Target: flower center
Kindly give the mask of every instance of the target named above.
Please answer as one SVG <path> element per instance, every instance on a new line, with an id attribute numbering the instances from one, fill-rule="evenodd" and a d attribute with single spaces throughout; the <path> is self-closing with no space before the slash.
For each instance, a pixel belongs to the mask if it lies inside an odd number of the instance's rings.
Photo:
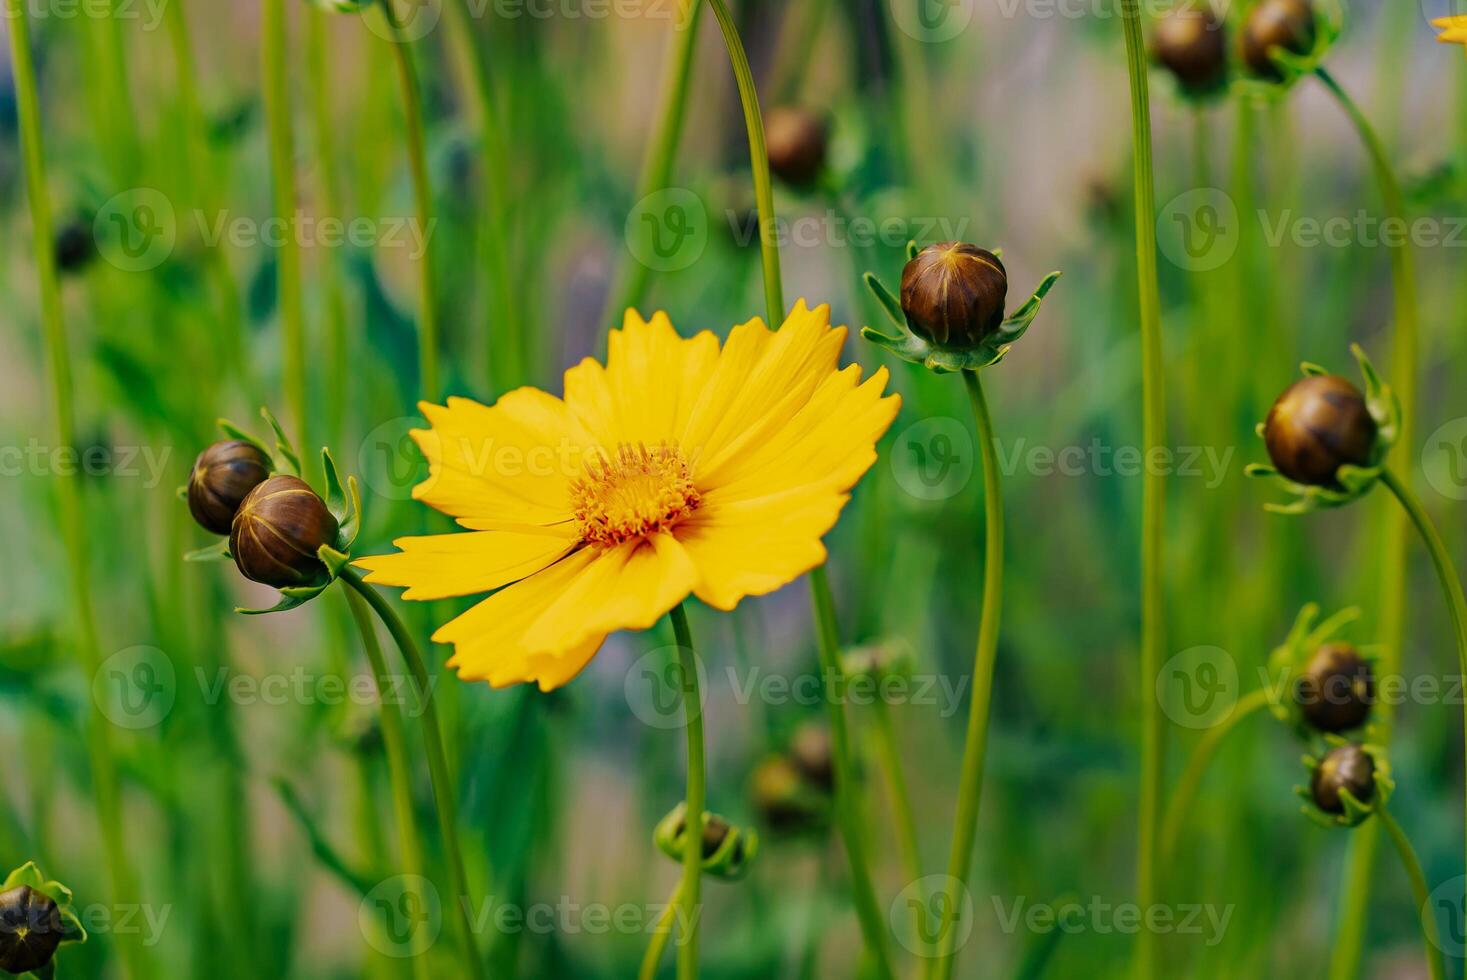
<path id="1" fill-rule="evenodd" d="M 666 444 L 654 447 L 621 444 L 611 456 L 600 455 L 587 463 L 586 476 L 571 485 L 571 496 L 583 543 L 610 546 L 674 527 L 700 504 L 700 495 L 692 483 L 690 464 L 679 449 Z"/>

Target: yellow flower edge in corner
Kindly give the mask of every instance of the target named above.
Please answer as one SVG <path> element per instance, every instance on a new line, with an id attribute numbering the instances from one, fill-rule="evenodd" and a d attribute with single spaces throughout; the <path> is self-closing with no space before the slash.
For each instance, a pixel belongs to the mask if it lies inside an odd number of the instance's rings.
<path id="1" fill-rule="evenodd" d="M 1464 53 L 1467 53 L 1467 13 L 1434 19 L 1431 24 L 1442 31 L 1438 36 L 1438 40 L 1443 43 L 1455 43 L 1464 45 Z"/>
<path id="2" fill-rule="evenodd" d="M 757 318 L 734 328 L 723 346 L 710 331 L 682 339 L 663 312 L 646 321 L 629 309 L 622 330 L 611 332 L 606 367 L 589 357 L 565 372 L 563 399 L 529 386 L 507 393 L 491 407 L 462 397 L 420 406 L 431 428 L 411 433 L 431 467 L 413 497 L 455 518 L 464 532 L 397 539 L 398 553 L 358 559 L 373 584 L 406 587 L 405 599 L 428 600 L 493 593 L 436 631 L 432 639 L 456 648 L 449 664 L 464 681 L 486 681 L 496 687 L 532 681 L 548 692 L 578 675 L 612 631 L 646 629 L 691 594 L 717 609 L 732 610 L 743 597 L 771 593 L 826 561 L 822 538 L 835 524 L 852 488 L 876 460 L 875 445 L 899 412 L 900 396 L 883 394 L 889 377 L 884 367 L 863 383 L 859 365 L 837 366 L 847 329 L 830 325 L 827 305 L 810 310 L 802 299 L 777 333 Z"/>

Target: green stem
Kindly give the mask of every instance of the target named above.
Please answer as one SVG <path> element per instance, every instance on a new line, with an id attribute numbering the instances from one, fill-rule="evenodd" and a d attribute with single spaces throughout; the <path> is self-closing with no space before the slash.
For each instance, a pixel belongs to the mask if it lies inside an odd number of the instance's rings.
<path id="1" fill-rule="evenodd" d="M 678 901 L 683 911 L 684 934 L 678 948 L 677 973 L 679 980 L 694 980 L 698 975 L 698 938 L 701 877 L 703 816 L 706 808 L 706 771 L 702 712 L 695 651 L 685 609 L 680 603 L 670 613 L 678 648 L 685 719 L 687 763 L 686 825 L 682 875 Z"/>
<path id="2" fill-rule="evenodd" d="M 412 774 L 407 754 L 405 730 L 400 705 L 387 699 L 387 693 L 399 689 L 389 671 L 366 603 L 356 591 L 346 590 L 344 594 L 356 625 L 379 692 L 380 719 L 383 743 L 387 761 L 394 814 L 398 830 L 404 870 L 410 875 L 426 878 L 428 871 L 425 848 L 420 837 L 412 796 Z M 423 980 L 430 976 L 426 955 L 414 955 L 413 974 Z"/>
<path id="3" fill-rule="evenodd" d="M 420 398 L 433 401 L 440 397 L 438 317 L 431 250 L 428 246 L 434 230 L 433 199 L 426 154 L 425 130 L 422 114 L 420 85 L 411 47 L 391 0 L 384 0 L 381 6 L 393 36 L 391 43 L 399 77 L 407 137 L 407 148 L 420 234 L 424 243 L 424 250 L 418 261 L 420 295 L 419 342 Z"/>
<path id="4" fill-rule="evenodd" d="M 692 66 L 702 9 L 701 0 L 683 0 L 689 6 L 669 41 L 669 60 L 664 79 L 664 88 L 657 126 L 643 163 L 637 191 L 639 200 L 668 187 L 685 120 Z M 627 309 L 636 307 L 643 297 L 651 270 L 640 261 L 632 260 L 621 265 L 617 278 L 608 292 L 607 304 L 601 315 L 601 324 L 610 329 L 619 325 L 621 316 Z M 635 233 L 643 234 L 640 225 Z"/>
<path id="5" fill-rule="evenodd" d="M 913 883 L 922 878 L 919 838 L 908 786 L 899 752 L 891 708 L 884 698 L 877 696 L 874 703 L 877 761 L 887 783 L 892 811 L 897 833 L 897 842 L 905 874 Z"/>
<path id="6" fill-rule="evenodd" d="M 307 65 L 310 82 L 321 200 L 326 215 L 339 221 L 343 215 L 341 186 L 338 174 L 338 157 L 333 133 L 331 95 L 333 91 L 331 53 L 326 27 L 329 13 L 314 7 L 304 11 L 307 33 Z M 328 250 L 322 257 L 320 268 L 320 286 L 325 323 L 326 355 L 332 370 L 328 371 L 325 404 L 325 431 L 334 443 L 342 440 L 351 364 L 346 341 L 346 313 L 341 270 L 336 250 Z"/>
<path id="7" fill-rule="evenodd" d="M 981 799 L 993 681 L 1002 605 L 1004 544 L 1003 504 L 994 427 L 978 373 L 971 370 L 963 374 L 975 420 L 983 466 L 985 525 L 984 585 L 973 677 L 973 692 L 969 713 L 948 871 L 949 887 L 954 881 L 966 888 L 969 878 Z M 933 976 L 945 980 L 953 974 L 955 954 L 952 945 L 956 930 L 951 922 L 940 942 L 939 956 Z M 951 895 L 954 909 L 964 904 L 961 895 Z"/>
<path id="8" fill-rule="evenodd" d="M 1440 941 L 1436 925 L 1435 913 L 1430 904 L 1430 898 L 1424 873 L 1414 850 L 1402 829 L 1388 811 L 1383 807 L 1376 813 L 1395 845 L 1409 879 L 1421 923 L 1428 969 L 1431 980 L 1443 980 L 1445 973 Z"/>
<path id="9" fill-rule="evenodd" d="M 775 233 L 772 186 L 762 116 L 752 72 L 742 41 L 724 0 L 708 0 L 721 29 L 734 73 L 746 126 L 750 153 L 752 174 L 760 225 L 760 242 L 767 316 L 771 329 L 777 329 L 784 317 L 779 251 Z"/>
<path id="10" fill-rule="evenodd" d="M 46 166 L 36 74 L 32 57 L 26 0 L 5 0 L 20 138 L 32 228 L 33 252 L 37 271 L 45 352 L 50 376 L 55 445 L 67 448 L 75 444 L 75 415 L 72 370 L 53 248 L 54 234 L 50 203 L 46 190 Z M 109 723 L 94 698 L 85 733 L 103 852 L 116 905 L 135 905 L 143 898 L 123 834 L 121 788 Z M 97 630 L 88 562 L 88 534 L 79 478 L 75 471 L 61 471 L 54 477 L 61 528 L 69 570 L 72 611 L 78 633 L 78 660 L 89 679 L 100 670 L 100 638 Z M 126 977 L 138 980 L 152 976 L 152 967 L 136 937 L 118 937 L 116 943 L 124 962 Z"/>
<path id="11" fill-rule="evenodd" d="M 1197 743 L 1173 793 L 1162 824 L 1160 852 L 1162 862 L 1169 865 L 1174 855 L 1175 846 L 1182 826 L 1187 817 L 1208 766 L 1221 743 L 1230 731 L 1247 717 L 1270 703 L 1268 689 L 1259 689 L 1239 700 L 1228 717 L 1208 730 Z"/>
<path id="12" fill-rule="evenodd" d="M 853 898 L 868 954 L 880 978 L 890 980 L 894 975 L 891 965 L 886 925 L 876 898 L 868 861 L 866 837 L 858 808 L 858 789 L 852 757 L 851 742 L 844 706 L 838 699 L 827 696 L 826 704 L 832 738 L 835 773 L 834 799 L 836 815 L 850 868 Z M 844 689 L 844 672 L 840 661 L 837 622 L 833 599 L 824 565 L 810 572 L 811 591 L 815 610 L 819 656 L 828 691 Z"/>
<path id="13" fill-rule="evenodd" d="M 654 923 L 650 940 L 638 972 L 638 980 L 655 980 L 659 964 L 666 948 L 677 917 L 678 910 L 682 907 L 683 883 L 681 878 L 673 889 L 665 906 Z"/>
<path id="14" fill-rule="evenodd" d="M 1137 858 L 1137 901 L 1141 908 L 1148 908 L 1156 901 L 1156 847 L 1164 758 L 1164 730 L 1159 704 L 1153 689 L 1164 642 L 1163 536 L 1166 481 L 1161 467 L 1147 466 L 1144 478 L 1141 547 L 1141 595 L 1142 615 L 1140 645 L 1141 727 L 1141 782 L 1139 800 Z M 1120 9 L 1124 26 L 1131 100 L 1134 165 L 1136 245 L 1143 378 L 1143 445 L 1147 457 L 1166 440 L 1166 412 L 1164 396 L 1164 364 L 1158 284 L 1154 184 L 1146 50 L 1140 25 L 1139 0 L 1121 0 Z M 1148 929 L 1138 932 L 1136 972 L 1144 980 L 1157 974 L 1156 934 Z"/>
<path id="15" fill-rule="evenodd" d="M 291 113 L 292 102 L 287 74 L 287 34 L 285 0 L 262 0 L 261 49 L 264 102 L 268 133 L 274 217 L 286 224 L 277 258 L 277 300 L 281 327 L 283 388 L 288 417 L 287 427 L 299 434 L 302 446 L 312 446 L 307 401 L 305 330 L 300 245 L 296 231 L 297 193 Z"/>
<path id="16" fill-rule="evenodd" d="M 483 980 L 485 975 L 483 963 L 478 953 L 470 916 L 471 898 L 458 835 L 456 805 L 429 674 L 421 652 L 407 627 L 388 601 L 375 589 L 367 585 L 355 569 L 347 567 L 340 578 L 366 600 L 393 638 L 413 676 L 419 701 L 421 727 L 441 834 L 452 887 L 452 903 L 457 913 L 452 917 L 459 930 L 466 977 L 472 980 Z"/>
<path id="17" fill-rule="evenodd" d="M 1398 445 L 1415 446 L 1419 330 L 1416 277 L 1412 251 L 1404 233 L 1390 249 L 1395 319 L 1390 374 L 1402 409 Z M 1400 652 L 1404 642 L 1407 575 L 1406 554 L 1409 529 L 1405 516 L 1391 507 L 1381 513 L 1380 577 L 1381 673 L 1398 673 Z M 1342 890 L 1340 918 L 1329 974 L 1333 980 L 1347 980 L 1359 973 L 1377 830 L 1366 824 L 1353 837 L 1345 886 Z M 1315 72 L 1352 122 L 1370 158 L 1387 220 L 1405 221 L 1405 200 L 1384 146 L 1360 107 L 1322 66 Z M 1382 705 L 1379 740 L 1388 745 L 1391 731 L 1391 709 Z"/>

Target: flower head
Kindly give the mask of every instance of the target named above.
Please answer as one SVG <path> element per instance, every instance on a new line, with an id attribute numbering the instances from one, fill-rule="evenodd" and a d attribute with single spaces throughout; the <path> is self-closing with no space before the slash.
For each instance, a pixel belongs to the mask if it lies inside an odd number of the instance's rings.
<path id="1" fill-rule="evenodd" d="M 1467 54 L 1467 14 L 1460 14 L 1435 19 L 1430 23 L 1441 31 L 1437 38 L 1439 42 L 1459 44 L 1463 45 L 1464 54 Z"/>
<path id="2" fill-rule="evenodd" d="M 1388 759 L 1380 746 L 1345 741 L 1334 736 L 1326 736 L 1327 750 L 1320 756 L 1306 756 L 1303 761 L 1310 774 L 1309 786 L 1297 786 L 1296 793 L 1305 801 L 1304 814 L 1323 826 L 1356 827 L 1387 803 L 1395 788 Z"/>
<path id="3" fill-rule="evenodd" d="M 745 596 L 771 593 L 826 560 L 821 538 L 836 522 L 850 489 L 875 460 L 875 445 L 900 408 L 897 396 L 883 396 L 888 376 L 884 368 L 863 383 L 859 366 L 837 367 L 846 331 L 830 325 L 828 307 L 809 308 L 801 301 L 777 333 L 757 319 L 735 327 L 723 345 L 708 331 L 685 340 L 662 313 L 647 321 L 629 310 L 623 329 L 611 333 L 606 366 L 588 358 L 565 373 L 563 398 L 527 386 L 504 395 L 492 407 L 461 398 L 420 406 L 431 427 L 412 434 L 430 463 L 429 477 L 413 489 L 415 498 L 455 518 L 466 532 L 398 539 L 398 553 L 359 559 L 373 583 L 406 587 L 405 598 L 425 600 L 494 593 L 435 632 L 434 639 L 456 648 L 449 662 L 463 680 L 484 680 L 496 686 L 533 681 L 550 691 L 579 674 L 612 631 L 648 628 L 690 594 L 719 609 L 730 610 Z"/>
<path id="4" fill-rule="evenodd" d="M 72 907 L 72 893 L 64 884 L 46 879 L 32 861 L 9 873 L 0 886 L 0 971 L 12 975 L 32 974 L 50 976 L 55 970 L 53 959 L 59 946 L 67 944 L 86 942 L 87 934 Z"/>

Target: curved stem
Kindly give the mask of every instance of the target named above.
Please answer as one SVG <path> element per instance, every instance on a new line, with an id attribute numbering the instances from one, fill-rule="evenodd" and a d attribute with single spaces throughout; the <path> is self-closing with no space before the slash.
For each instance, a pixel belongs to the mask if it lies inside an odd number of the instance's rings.
<path id="1" fill-rule="evenodd" d="M 767 316 L 771 329 L 776 329 L 783 320 L 784 308 L 778 246 L 775 235 L 772 187 L 763 122 L 751 68 L 736 26 L 723 0 L 708 0 L 722 32 L 729 55 L 739 94 L 747 131 L 751 160 L 751 167 L 760 225 L 760 242 Z"/>
<path id="2" fill-rule="evenodd" d="M 702 0 L 685 0 L 685 16 L 674 29 L 674 35 L 669 41 L 669 61 L 664 80 L 664 88 L 658 122 L 644 161 L 637 192 L 639 200 L 667 187 L 671 179 L 673 166 L 685 120 L 692 65 L 702 11 Z M 620 316 L 629 308 L 635 307 L 641 301 L 651 270 L 641 262 L 634 260 L 622 264 L 616 280 L 608 291 L 606 308 L 602 311 L 601 324 L 608 330 L 618 325 Z M 637 234 L 643 233 L 639 225 Z"/>
<path id="3" fill-rule="evenodd" d="M 50 203 L 46 189 L 46 167 L 36 75 L 30 45 L 28 10 L 25 0 L 6 0 L 14 87 L 40 297 L 44 345 L 49 371 L 56 446 L 69 447 L 75 445 L 75 418 L 72 370 L 53 248 L 54 236 Z M 115 903 L 137 903 L 143 898 L 123 835 L 121 790 L 110 725 L 94 698 L 85 733 L 103 852 Z M 79 664 L 90 679 L 96 676 L 102 662 L 88 563 L 88 535 L 79 478 L 75 471 L 60 471 L 54 480 L 70 581 L 72 613 L 78 633 L 77 646 Z M 151 965 L 136 937 L 117 938 L 127 977 L 137 980 L 153 975 Z"/>
<path id="4" fill-rule="evenodd" d="M 433 198 L 426 156 L 426 143 L 422 113 L 420 85 L 410 43 L 403 33 L 402 24 L 395 11 L 392 0 L 386 0 L 380 5 L 393 35 L 391 44 L 400 82 L 407 139 L 407 149 L 423 252 L 418 258 L 420 298 L 418 334 L 419 344 L 419 397 L 432 402 L 440 396 L 438 316 L 430 242 L 434 231 Z"/>
<path id="5" fill-rule="evenodd" d="M 681 906 L 684 887 L 681 878 L 673 889 L 665 906 L 654 923 L 648 947 L 644 954 L 638 973 L 638 980 L 655 980 L 659 964 L 667 945 L 677 917 L 678 910 Z"/>
<path id="6" fill-rule="evenodd" d="M 1254 691 L 1237 702 L 1228 718 L 1213 726 L 1198 742 L 1173 793 L 1163 821 L 1159 853 L 1164 864 L 1170 864 L 1182 825 L 1186 819 L 1211 759 L 1224 739 L 1241 721 L 1271 702 L 1267 688 Z"/>
<path id="7" fill-rule="evenodd" d="M 1144 478 L 1141 547 L 1141 595 L 1142 615 L 1140 645 L 1141 725 L 1141 782 L 1139 800 L 1137 858 L 1137 903 L 1147 909 L 1156 901 L 1156 849 L 1164 754 L 1164 729 L 1159 704 L 1153 689 L 1164 642 L 1164 585 L 1162 576 L 1165 493 L 1165 476 L 1160 467 L 1146 466 Z M 1162 345 L 1155 231 L 1155 203 L 1146 52 L 1140 25 L 1139 0 L 1121 0 L 1120 9 L 1124 27 L 1131 99 L 1134 164 L 1136 241 L 1143 380 L 1143 444 L 1147 457 L 1166 440 Z M 1153 977 L 1157 971 L 1156 933 L 1142 929 L 1138 934 L 1136 973 L 1141 978 Z"/>
<path id="8" fill-rule="evenodd" d="M 919 840 L 912 804 L 897 743 L 890 705 L 879 695 L 875 700 L 877 761 L 886 779 L 904 873 L 911 882 L 918 882 L 922 876 Z"/>
<path id="9" fill-rule="evenodd" d="M 365 602 L 357 592 L 347 589 L 344 594 L 360 635 L 378 689 L 383 745 L 387 760 L 394 814 L 398 829 L 404 872 L 426 879 L 428 866 L 415 814 L 411 791 L 412 778 L 407 756 L 406 740 L 400 706 L 387 698 L 387 693 L 398 689 L 387 669 L 386 662 Z M 427 957 L 415 954 L 412 964 L 414 975 L 422 980 L 430 976 Z"/>
<path id="10" fill-rule="evenodd" d="M 695 651 L 685 609 L 680 603 L 670 613 L 678 648 L 686 731 L 687 779 L 685 844 L 679 902 L 682 909 L 684 934 L 679 945 L 677 957 L 679 980 L 694 980 L 698 975 L 698 937 L 702 859 L 702 838 L 703 818 L 706 807 L 706 774 L 702 712 Z"/>
<path id="11" fill-rule="evenodd" d="M 1411 884 L 1413 895 L 1421 923 L 1428 969 L 1431 980 L 1443 980 L 1445 972 L 1434 911 L 1431 907 L 1425 876 L 1414 850 L 1400 826 L 1383 806 L 1376 813 L 1395 845 Z"/>
<path id="12" fill-rule="evenodd" d="M 984 584 L 973 679 L 973 693 L 969 711 L 948 877 L 966 887 L 969 878 L 981 798 L 993 680 L 1002 605 L 1004 541 L 1003 507 L 994 428 L 978 372 L 968 371 L 963 374 L 974 416 L 983 466 L 985 525 Z M 952 975 L 955 954 L 951 946 L 956 930 L 950 922 L 941 939 L 935 977 L 944 980 Z M 962 908 L 962 896 L 952 895 L 953 908 Z"/>
<path id="13" fill-rule="evenodd" d="M 290 92 L 287 75 L 287 33 L 284 0 L 262 0 L 261 49 L 264 106 L 267 122 L 274 217 L 286 225 L 277 257 L 277 299 L 281 330 L 283 387 L 289 422 L 305 447 L 314 446 L 307 404 L 305 332 L 300 245 L 296 224 L 297 194 Z"/>
<path id="14" fill-rule="evenodd" d="M 364 599 L 385 626 L 397 645 L 414 679 L 419 701 L 421 728 L 452 890 L 451 901 L 457 913 L 451 917 L 459 927 L 466 978 L 482 980 L 485 975 L 482 961 L 478 953 L 470 916 L 471 898 L 457 830 L 456 804 L 430 679 L 424 659 L 409 630 L 388 601 L 375 589 L 366 584 L 355 569 L 348 567 L 341 574 L 341 578 Z"/>

